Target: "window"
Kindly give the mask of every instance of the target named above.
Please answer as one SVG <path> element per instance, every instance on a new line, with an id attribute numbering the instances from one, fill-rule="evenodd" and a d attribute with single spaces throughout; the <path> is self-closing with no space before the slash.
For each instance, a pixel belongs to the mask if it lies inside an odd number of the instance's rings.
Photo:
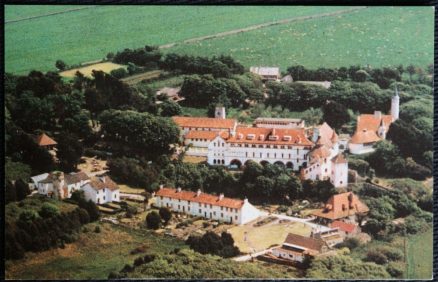
<path id="1" fill-rule="evenodd" d="M 267 154 L 267 158 L 269 158 L 270 157 L 268 152 Z"/>
<path id="2" fill-rule="evenodd" d="M 223 209 L 223 207 L 221 207 L 221 212 Z"/>
<path id="3" fill-rule="evenodd" d="M 221 213 L 221 217 L 223 218 L 223 213 Z"/>
<path id="4" fill-rule="evenodd" d="M 228 207 L 226 207 L 226 211 L 228 211 Z"/>
<path id="5" fill-rule="evenodd" d="M 246 148 L 250 146 L 247 144 L 244 145 Z"/>
<path id="6" fill-rule="evenodd" d="M 216 216 L 216 212 L 214 210 L 213 215 Z"/>
<path id="7" fill-rule="evenodd" d="M 203 210 L 199 209 L 199 213 L 202 213 L 202 211 Z"/>
<path id="8" fill-rule="evenodd" d="M 263 145 L 260 145 L 257 147 L 262 148 L 263 148 Z"/>
<path id="9" fill-rule="evenodd" d="M 256 148 L 256 145 L 254 144 L 250 147 L 255 148 Z"/>
<path id="10" fill-rule="evenodd" d="M 180 205 L 178 205 L 178 209 L 180 209 Z"/>
<path id="11" fill-rule="evenodd" d="M 163 198 L 164 197 L 160 196 L 160 200 L 163 200 Z"/>
<path id="12" fill-rule="evenodd" d="M 210 204 L 210 208 L 212 208 L 212 204 Z"/>
<path id="13" fill-rule="evenodd" d="M 273 148 L 276 149 L 279 147 L 276 145 L 274 145 Z"/>
<path id="14" fill-rule="evenodd" d="M 189 200 L 188 202 L 189 206 L 191 202 Z"/>
<path id="15" fill-rule="evenodd" d="M 235 220 L 238 220 L 238 216 L 235 216 Z"/>

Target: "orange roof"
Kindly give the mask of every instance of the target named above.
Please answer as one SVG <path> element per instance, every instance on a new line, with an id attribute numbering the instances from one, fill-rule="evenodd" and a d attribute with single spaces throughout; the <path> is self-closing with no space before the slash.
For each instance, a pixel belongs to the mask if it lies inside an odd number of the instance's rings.
<path id="1" fill-rule="evenodd" d="M 58 143 L 55 141 L 44 133 L 43 133 L 37 137 L 37 144 L 40 146 L 46 146 L 55 145 Z"/>
<path id="2" fill-rule="evenodd" d="M 316 159 L 321 158 L 325 158 L 330 156 L 330 151 L 326 146 L 322 145 L 316 145 L 309 154 L 311 157 Z"/>
<path id="3" fill-rule="evenodd" d="M 341 193 L 342 194 L 333 195 L 327 202 L 325 208 L 312 213 L 316 216 L 333 220 L 336 219 L 344 218 L 357 213 L 365 213 L 369 211 L 368 207 L 360 201 L 358 197 L 351 192 Z"/>
<path id="4" fill-rule="evenodd" d="M 156 192 L 156 196 L 168 197 L 170 198 L 183 200 L 213 205 L 239 209 L 243 206 L 244 201 L 230 198 L 223 197 L 222 199 L 219 199 L 219 196 L 212 195 L 204 193 L 201 193 L 198 197 L 196 192 L 181 190 L 179 193 L 177 189 L 167 188 L 161 188 Z"/>
<path id="5" fill-rule="evenodd" d="M 318 141 L 319 143 L 330 147 L 334 144 L 331 144 L 337 142 L 338 138 L 338 137 L 335 131 L 325 122 L 318 128 L 319 130 L 319 135 L 320 137 Z"/>
<path id="6" fill-rule="evenodd" d="M 357 226 L 354 224 L 348 223 L 341 221 L 335 220 L 337 221 L 333 221 L 330 226 L 333 228 L 340 228 L 338 229 L 347 233 L 353 233 L 355 229 Z"/>
<path id="7" fill-rule="evenodd" d="M 218 132 L 212 131 L 208 131 L 190 130 L 185 136 L 186 139 L 202 139 L 213 140 L 218 134 Z"/>
<path id="8" fill-rule="evenodd" d="M 237 127 L 235 136 L 230 137 L 226 142 L 232 143 L 255 144 L 287 145 L 310 146 L 314 144 L 306 137 L 304 129 L 288 129 L 268 128 L 246 127 Z"/>
<path id="9" fill-rule="evenodd" d="M 357 131 L 361 131 L 361 130 L 365 129 L 373 131 L 378 131 L 378 129 L 382 120 L 385 124 L 387 131 L 389 128 L 389 126 L 392 122 L 392 116 L 390 115 L 381 115 L 381 118 L 377 118 L 375 114 L 360 114 L 362 115 L 358 116 L 357 123 Z"/>
<path id="10" fill-rule="evenodd" d="M 201 117 L 189 117 L 176 116 L 172 117 L 172 119 L 178 126 L 182 127 L 205 128 L 210 128 L 229 129 L 233 129 L 236 123 L 236 120 L 232 119 L 209 118 Z"/>
<path id="11" fill-rule="evenodd" d="M 306 249 L 313 250 L 318 252 L 322 252 L 322 247 L 327 244 L 322 240 L 317 238 L 305 237 L 297 234 L 289 233 L 286 238 L 284 243 L 289 244 L 290 244 L 302 247 Z"/>
<path id="12" fill-rule="evenodd" d="M 344 155 L 341 153 L 339 153 L 339 154 L 334 157 L 333 157 L 331 161 L 335 163 L 347 163 L 347 160 L 346 160 Z"/>
<path id="13" fill-rule="evenodd" d="M 364 129 L 360 130 L 356 130 L 355 134 L 352 137 L 350 141 L 350 143 L 355 144 L 362 144 L 376 142 L 382 140 L 377 136 L 376 131 L 375 131 Z"/>

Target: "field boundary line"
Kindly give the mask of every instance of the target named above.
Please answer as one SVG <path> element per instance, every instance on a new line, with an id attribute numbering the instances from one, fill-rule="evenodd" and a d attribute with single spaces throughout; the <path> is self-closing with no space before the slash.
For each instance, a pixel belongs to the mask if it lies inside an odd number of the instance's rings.
<path id="1" fill-rule="evenodd" d="M 360 7 L 356 7 L 348 9 L 331 12 L 324 13 L 305 16 L 296 17 L 287 19 L 284 19 L 272 22 L 265 23 L 249 26 L 245 28 L 236 29 L 224 32 L 198 37 L 188 39 L 178 42 L 170 43 L 159 46 L 159 49 L 165 49 L 170 48 L 176 46 L 180 44 L 188 44 L 206 40 L 210 39 L 219 38 L 239 33 L 246 32 L 263 28 L 277 25 L 306 20 L 326 17 L 330 17 L 354 12 L 364 9 L 369 8 L 366 6 L 362 6 Z"/>
<path id="2" fill-rule="evenodd" d="M 60 14 L 72 12 L 81 10 L 86 9 L 92 8 L 96 8 L 98 6 L 87 6 L 85 7 L 73 8 L 61 11 L 44 14 L 33 16 L 22 18 L 5 21 L 5 24 L 18 22 L 30 20 L 38 18 L 51 16 Z"/>

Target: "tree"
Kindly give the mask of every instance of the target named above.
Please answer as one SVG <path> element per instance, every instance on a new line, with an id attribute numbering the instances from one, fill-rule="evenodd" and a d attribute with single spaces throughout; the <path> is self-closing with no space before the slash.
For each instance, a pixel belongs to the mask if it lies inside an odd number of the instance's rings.
<path id="1" fill-rule="evenodd" d="M 29 186 L 30 185 L 21 179 L 20 179 L 16 181 L 15 182 L 15 188 L 17 200 L 20 201 L 26 198 L 31 192 Z"/>
<path id="2" fill-rule="evenodd" d="M 412 81 L 412 77 L 416 72 L 416 70 L 415 66 L 411 65 L 410 65 L 406 68 L 406 72 L 407 71 L 409 75 L 410 81 Z"/>
<path id="3" fill-rule="evenodd" d="M 367 81 L 370 77 L 368 73 L 364 70 L 358 70 L 355 74 L 353 78 L 354 81 L 359 82 L 363 82 Z"/>
<path id="4" fill-rule="evenodd" d="M 323 106 L 323 119 L 331 126 L 336 129 L 340 129 L 342 125 L 347 124 L 350 120 L 350 116 L 346 107 L 341 104 L 334 102 L 330 102 Z"/>
<path id="5" fill-rule="evenodd" d="M 61 60 L 57 60 L 55 64 L 56 68 L 61 71 L 65 70 L 67 66 L 65 62 Z"/>
<path id="6" fill-rule="evenodd" d="M 38 216 L 36 212 L 32 210 L 23 210 L 19 215 L 19 220 L 27 224 L 31 223 L 33 221 L 38 218 Z"/>
<path id="7" fill-rule="evenodd" d="M 164 101 L 160 106 L 161 112 L 161 116 L 168 117 L 181 115 L 182 111 L 182 109 L 180 105 L 174 102 L 168 101 Z"/>
<path id="8" fill-rule="evenodd" d="M 117 68 L 119 69 L 115 69 L 110 72 L 111 75 L 116 78 L 119 79 L 126 77 L 128 74 L 128 73 L 125 68 Z"/>
<path id="9" fill-rule="evenodd" d="M 55 205 L 48 203 L 44 203 L 41 208 L 39 212 L 38 212 L 41 217 L 44 218 L 48 218 L 53 217 L 59 214 L 59 210 Z"/>
<path id="10" fill-rule="evenodd" d="M 5 185 L 5 203 L 8 204 L 8 203 L 17 201 L 17 196 L 15 186 L 10 180 L 6 180 Z"/>
<path id="11" fill-rule="evenodd" d="M 86 204 L 82 207 L 80 205 L 80 207 L 85 209 L 88 213 L 90 218 L 90 221 L 93 222 L 98 220 L 100 216 L 100 212 L 96 204 L 90 200 L 89 201 L 84 203 Z"/>
<path id="12" fill-rule="evenodd" d="M 58 146 L 57 157 L 59 158 L 61 166 L 63 170 L 70 171 L 74 171 L 79 163 L 83 153 L 83 148 L 82 144 L 78 141 L 78 137 L 73 134 L 63 132 L 58 140 Z"/>
<path id="13" fill-rule="evenodd" d="M 159 214 L 157 212 L 153 211 L 149 213 L 148 214 L 146 217 L 146 224 L 149 229 L 153 229 L 155 230 L 159 228 L 160 226 L 161 218 Z"/>
<path id="14" fill-rule="evenodd" d="M 6 158 L 5 167 L 5 179 L 13 181 L 19 179 L 27 180 L 30 178 L 31 174 L 31 170 L 30 166 L 20 162 L 16 162 L 12 161 L 11 160 L 10 158 Z"/>
<path id="15" fill-rule="evenodd" d="M 169 221 L 172 217 L 172 214 L 169 209 L 165 207 L 161 207 L 159 210 L 159 214 L 162 220 L 164 220 L 165 224 L 166 225 L 167 225 Z"/>

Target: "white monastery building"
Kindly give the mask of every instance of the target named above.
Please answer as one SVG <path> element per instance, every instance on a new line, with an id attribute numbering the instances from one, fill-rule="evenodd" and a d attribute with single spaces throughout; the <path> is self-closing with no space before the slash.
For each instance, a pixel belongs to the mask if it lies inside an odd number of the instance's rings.
<path id="1" fill-rule="evenodd" d="M 260 118 L 255 120 L 253 126 L 239 125 L 235 119 L 225 119 L 225 107 L 216 107 L 216 118 L 172 117 L 180 128 L 184 141 L 184 145 L 188 146 L 187 155 L 205 157 L 210 165 L 222 165 L 234 168 L 239 168 L 250 160 L 262 164 L 270 163 L 284 166 L 295 171 L 301 171 L 302 179 L 323 180 L 329 179 L 337 187 L 345 187 L 348 183 L 348 164 L 343 155 L 338 156 L 339 152 L 338 136 L 334 130 L 326 123 L 314 128 L 310 131 L 304 127 L 304 121 L 300 119 Z"/>
<path id="2" fill-rule="evenodd" d="M 92 200 L 94 203 L 101 204 L 114 201 L 120 201 L 120 193 L 117 184 L 111 180 L 109 176 L 103 176 L 90 178 L 87 174 L 83 172 L 66 174 L 60 171 L 55 171 L 50 173 L 46 173 L 32 177 L 29 185 L 31 189 L 37 189 L 38 193 L 49 197 L 61 200 L 61 199 L 70 198 L 73 192 L 81 190 L 84 191 L 85 200 Z"/>
<path id="3" fill-rule="evenodd" d="M 204 193 L 199 190 L 196 192 L 182 190 L 181 188 L 174 189 L 170 188 L 165 188 L 161 185 L 159 190 L 152 195 L 156 200 L 156 205 L 159 207 L 166 207 L 175 212 L 179 212 L 202 217 L 241 225 L 254 220 L 260 216 L 260 211 L 249 203 L 247 199 L 241 200 L 224 197 L 223 193 L 218 196 Z"/>
<path id="4" fill-rule="evenodd" d="M 391 102 L 391 108 L 390 115 L 382 115 L 381 111 L 375 111 L 374 114 L 362 114 L 357 117 L 357 125 L 355 133 L 352 137 L 349 143 L 349 147 L 350 153 L 355 154 L 362 154 L 369 153 L 374 151 L 373 147 L 378 141 L 386 139 L 386 135 L 389 129 L 390 124 L 395 121 L 399 118 L 399 104 L 400 100 L 397 88 L 395 90 L 395 96 L 392 97 Z"/>

